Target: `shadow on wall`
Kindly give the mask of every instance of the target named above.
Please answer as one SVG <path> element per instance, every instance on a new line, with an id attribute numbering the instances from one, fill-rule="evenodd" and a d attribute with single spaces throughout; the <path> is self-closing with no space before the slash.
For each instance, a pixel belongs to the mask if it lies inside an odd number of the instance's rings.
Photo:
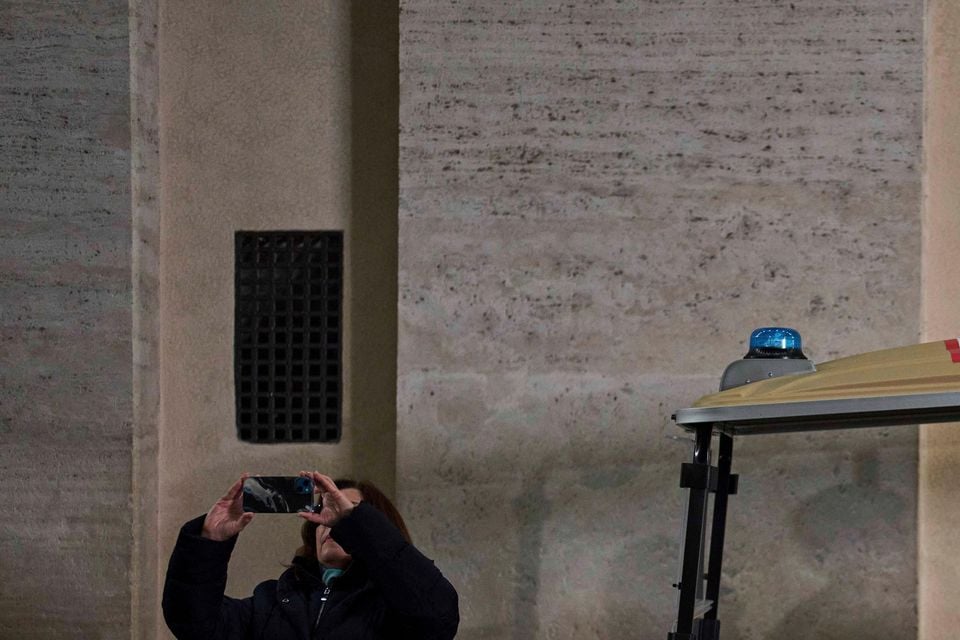
<path id="1" fill-rule="evenodd" d="M 544 528 L 551 512 L 551 507 L 545 491 L 544 473 L 540 471 L 526 477 L 522 484 L 522 490 L 511 505 L 515 513 L 515 520 L 518 524 L 518 548 L 520 552 L 516 562 L 516 580 L 513 599 L 514 605 L 513 617 L 515 624 L 511 636 L 513 640 L 531 640 L 537 637 L 539 626 L 539 619 L 536 609 L 537 600 L 540 589 L 541 558 L 543 553 L 544 535 Z"/>
<path id="2" fill-rule="evenodd" d="M 374 481 L 389 495 L 395 497 L 397 314 L 398 174 L 399 140 L 399 5 L 397 1 L 366 0 L 350 3 L 351 124 L 351 211 L 346 235 L 349 254 L 347 267 L 351 284 L 350 297 L 344 303 L 349 306 L 350 335 L 349 428 L 353 431 L 352 466 L 358 475 Z"/>
<path id="3" fill-rule="evenodd" d="M 908 640 L 917 637 L 914 618 L 890 614 L 898 609 L 902 595 L 890 592 L 883 580 L 871 580 L 872 576 L 899 567 L 898 557 L 913 550 L 902 548 L 903 526 L 911 524 L 913 513 L 912 504 L 896 493 L 884 487 L 879 479 L 879 463 L 873 452 L 865 452 L 854 459 L 854 481 L 826 488 L 803 502 L 793 515 L 792 530 L 815 562 L 826 569 L 827 585 L 786 613 L 773 632 L 772 637 L 788 637 L 800 640 L 852 640 L 876 636 L 876 627 L 883 628 L 883 638 Z M 836 597 L 840 591 L 857 594 L 861 605 L 854 611 L 850 610 L 847 600 Z M 851 565 L 860 570 L 851 572 Z"/>
<path id="4" fill-rule="evenodd" d="M 513 547 L 509 555 L 504 555 L 505 599 L 509 607 L 508 624 L 472 627 L 460 630 L 464 640 L 560 638 L 631 638 L 645 640 L 665 637 L 671 620 L 674 591 L 670 587 L 676 565 L 677 539 L 672 534 L 678 521 L 646 522 L 642 491 L 653 489 L 658 495 L 673 491 L 673 462 L 652 465 L 607 463 L 599 460 L 587 467 L 570 467 L 560 470 L 545 467 L 532 469 L 519 477 L 514 497 L 507 506 L 512 514 L 504 519 L 512 524 Z M 628 534 L 634 525 L 644 532 L 635 538 Z M 642 594 L 647 589 L 657 591 L 654 598 Z M 619 499 L 610 503 L 613 494 Z"/>

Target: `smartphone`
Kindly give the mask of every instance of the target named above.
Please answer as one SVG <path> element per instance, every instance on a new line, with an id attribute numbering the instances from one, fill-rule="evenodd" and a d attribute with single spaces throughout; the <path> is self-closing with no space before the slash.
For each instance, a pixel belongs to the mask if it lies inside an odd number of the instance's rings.
<path id="1" fill-rule="evenodd" d="M 297 476 L 293 477 L 283 476 L 253 476 L 247 478 L 243 484 L 243 512 L 266 513 L 294 513 L 304 511 L 312 511 L 314 504 L 314 484 L 311 478 Z"/>

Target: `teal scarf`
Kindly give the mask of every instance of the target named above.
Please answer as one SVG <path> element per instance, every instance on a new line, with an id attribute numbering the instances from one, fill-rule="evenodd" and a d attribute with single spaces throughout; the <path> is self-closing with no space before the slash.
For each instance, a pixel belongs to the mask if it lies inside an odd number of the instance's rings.
<path id="1" fill-rule="evenodd" d="M 335 579 L 342 575 L 344 572 L 343 570 L 334 568 L 327 568 L 323 570 L 322 581 L 326 586 L 330 586 L 331 582 Z"/>

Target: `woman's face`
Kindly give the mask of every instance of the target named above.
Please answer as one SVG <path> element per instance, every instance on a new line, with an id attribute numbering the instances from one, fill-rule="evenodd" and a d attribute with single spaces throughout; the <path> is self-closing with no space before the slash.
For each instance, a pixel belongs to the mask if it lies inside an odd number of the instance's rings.
<path id="1" fill-rule="evenodd" d="M 316 542 L 317 558 L 320 564 L 330 568 L 346 569 L 352 559 L 335 540 L 330 537 L 330 528 L 319 525 L 316 532 Z M 342 489 L 343 494 L 353 503 L 359 503 L 363 498 L 361 492 L 354 488 Z"/>

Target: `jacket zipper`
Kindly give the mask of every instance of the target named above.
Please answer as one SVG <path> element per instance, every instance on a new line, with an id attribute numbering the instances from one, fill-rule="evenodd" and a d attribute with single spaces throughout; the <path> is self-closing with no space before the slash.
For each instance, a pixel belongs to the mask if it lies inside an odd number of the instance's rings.
<path id="1" fill-rule="evenodd" d="M 314 633 L 319 627 L 320 619 L 324 611 L 331 589 L 329 586 L 325 586 L 324 592 L 321 597 L 321 606 L 316 619 L 314 629 Z"/>

